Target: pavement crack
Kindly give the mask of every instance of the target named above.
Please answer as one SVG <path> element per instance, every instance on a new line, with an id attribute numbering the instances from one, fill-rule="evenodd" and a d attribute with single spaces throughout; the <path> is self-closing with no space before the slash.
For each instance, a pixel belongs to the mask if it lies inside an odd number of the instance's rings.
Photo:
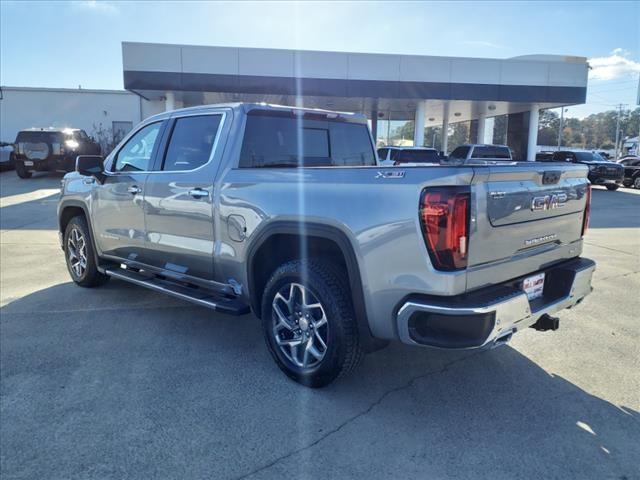
<path id="1" fill-rule="evenodd" d="M 617 278 L 621 278 L 633 275 L 640 273 L 640 271 L 631 271 L 633 272 L 629 272 L 622 274 L 614 275 L 600 279 L 598 280 L 600 281 L 604 281 Z"/>
<path id="2" fill-rule="evenodd" d="M 268 469 L 281 462 L 297 454 L 312 448 L 331 436 L 337 433 L 355 421 L 365 416 L 382 403 L 389 396 L 400 391 L 408 389 L 414 386 L 416 382 L 428 377 L 442 374 L 446 372 L 452 367 L 459 363 L 463 362 L 486 351 L 480 349 L 477 353 L 471 354 L 450 362 L 438 369 L 427 372 L 413 377 L 403 384 L 385 391 L 372 403 L 367 408 L 356 414 L 350 417 L 336 427 L 328 431 L 317 439 L 305 446 L 298 448 L 275 459 L 270 462 L 247 473 L 234 478 L 234 480 L 242 480 L 250 477 Z"/>
<path id="3" fill-rule="evenodd" d="M 585 241 L 584 243 L 588 245 L 597 247 L 624 254 L 629 255 L 633 255 L 635 256 L 636 254 L 621 250 L 605 246 L 590 242 Z"/>

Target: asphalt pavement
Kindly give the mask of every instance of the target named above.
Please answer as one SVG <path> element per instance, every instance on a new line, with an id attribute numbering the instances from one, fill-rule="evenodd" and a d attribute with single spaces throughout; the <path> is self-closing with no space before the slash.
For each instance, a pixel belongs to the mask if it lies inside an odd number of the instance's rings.
<path id="1" fill-rule="evenodd" d="M 71 284 L 57 240 L 55 212 L 60 175 L 38 175 L 22 181 L 11 171 L 0 173 L 0 470 L 2 479 L 209 479 L 326 478 L 409 479 L 640 479 L 640 190 L 621 189 L 615 193 L 594 187 L 591 226 L 585 241 L 584 255 L 597 261 L 593 294 L 577 307 L 562 313 L 559 331 L 551 332 L 526 331 L 516 334 L 510 344 L 490 351 L 453 353 L 394 344 L 366 357 L 359 370 L 322 390 L 310 390 L 288 380 L 270 359 L 254 316 L 230 317 L 115 280 L 99 289 L 83 289 Z"/>

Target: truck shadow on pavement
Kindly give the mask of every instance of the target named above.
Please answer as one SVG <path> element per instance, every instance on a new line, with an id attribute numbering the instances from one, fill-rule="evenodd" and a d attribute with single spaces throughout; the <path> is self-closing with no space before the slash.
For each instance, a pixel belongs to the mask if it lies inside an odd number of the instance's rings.
<path id="1" fill-rule="evenodd" d="M 229 317 L 114 280 L 101 289 L 83 290 L 70 283 L 56 285 L 12 301 L 0 310 L 2 401 L 1 469 L 5 478 L 271 478 L 275 477 L 304 478 L 637 478 L 640 455 L 640 414 L 631 408 L 614 405 L 545 370 L 510 346 L 478 353 L 453 353 L 394 345 L 368 356 L 356 372 L 321 390 L 311 390 L 293 383 L 278 370 L 265 348 L 258 321 L 253 316 Z"/>

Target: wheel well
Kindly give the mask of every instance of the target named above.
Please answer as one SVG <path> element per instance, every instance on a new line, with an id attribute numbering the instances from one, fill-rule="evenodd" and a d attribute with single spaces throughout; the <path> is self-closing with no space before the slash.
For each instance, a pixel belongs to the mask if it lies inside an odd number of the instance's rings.
<path id="1" fill-rule="evenodd" d="M 356 256 L 347 238 L 342 233 L 323 226 L 305 225 L 306 234 L 302 236 L 299 232 L 300 224 L 281 224 L 272 234 L 256 243 L 256 251 L 248 251 L 248 283 L 252 310 L 256 316 L 261 317 L 261 305 L 264 288 L 274 270 L 285 262 L 302 258 L 321 257 L 331 262 L 347 276 L 349 292 L 351 296 L 361 344 L 366 352 L 372 352 L 385 347 L 389 341 L 374 338 L 371 333 L 367 318 L 361 279 Z"/>
<path id="2" fill-rule="evenodd" d="M 60 231 L 64 234 L 65 231 L 68 224 L 71 219 L 79 215 L 86 216 L 84 211 L 81 207 L 73 206 L 68 206 L 63 209 L 60 215 L 59 223 Z"/>
<path id="3" fill-rule="evenodd" d="M 289 261 L 303 258 L 322 257 L 348 273 L 345 259 L 341 249 L 335 242 L 329 239 L 315 236 L 304 236 L 284 233 L 271 235 L 267 240 L 262 243 L 252 256 L 250 283 L 251 302 L 255 314 L 260 317 L 263 290 L 271 275 L 279 266 Z"/>

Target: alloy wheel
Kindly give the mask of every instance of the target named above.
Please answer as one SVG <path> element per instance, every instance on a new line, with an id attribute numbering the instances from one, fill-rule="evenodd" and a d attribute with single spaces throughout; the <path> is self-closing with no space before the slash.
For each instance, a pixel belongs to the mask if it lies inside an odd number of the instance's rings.
<path id="1" fill-rule="evenodd" d="M 640 189 L 640 176 L 639 176 L 634 180 L 634 184 L 633 185 L 635 189 Z"/>
<path id="2" fill-rule="evenodd" d="M 78 228 L 73 228 L 69 234 L 67 244 L 67 253 L 69 265 L 71 269 L 77 278 L 82 278 L 87 268 L 87 248 L 85 236 L 83 234 Z"/>
<path id="3" fill-rule="evenodd" d="M 288 283 L 282 287 L 274 297 L 272 304 L 272 330 L 275 341 L 284 357 L 298 368 L 310 369 L 318 365 L 323 359 L 327 351 L 329 327 L 325 311 L 321 303 L 314 294 L 301 284 L 295 283 Z"/>

